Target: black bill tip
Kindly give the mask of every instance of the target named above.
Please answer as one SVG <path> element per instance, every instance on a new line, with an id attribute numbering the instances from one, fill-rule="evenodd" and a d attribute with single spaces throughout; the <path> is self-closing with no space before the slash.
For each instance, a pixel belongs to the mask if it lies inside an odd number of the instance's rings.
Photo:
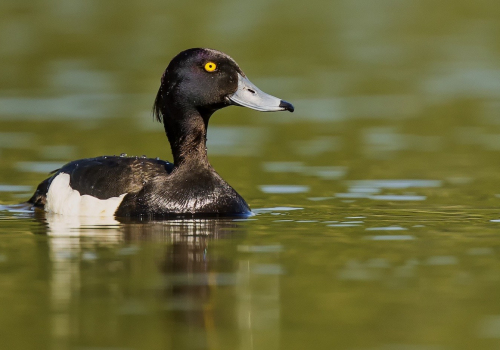
<path id="1" fill-rule="evenodd" d="M 279 106 L 279 107 L 285 109 L 283 110 L 287 110 L 291 112 L 294 112 L 294 106 L 290 103 L 286 101 L 282 100 L 281 99 Z"/>

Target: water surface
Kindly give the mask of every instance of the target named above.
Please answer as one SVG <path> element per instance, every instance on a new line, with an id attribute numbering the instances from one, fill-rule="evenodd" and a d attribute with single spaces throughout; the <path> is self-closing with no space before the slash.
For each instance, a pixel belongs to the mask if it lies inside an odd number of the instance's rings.
<path id="1" fill-rule="evenodd" d="M 500 162 L 500 6 L 489 2 L 364 1 L 270 2 L 217 2 L 193 4 L 149 0 L 140 3 L 55 1 L 4 1 L 0 6 L 0 317 L 0 338 L 5 349 L 316 349 L 375 350 L 496 349 L 500 344 Z M 63 217 L 34 212 L 12 205 L 27 200 L 46 174 L 72 159 L 124 153 L 172 159 L 162 126 L 153 121 L 150 111 L 162 71 L 175 53 L 196 45 L 221 49 L 235 58 L 252 81 L 263 90 L 294 103 L 296 113 L 262 113 L 234 107 L 216 113 L 210 122 L 207 148 L 212 166 L 245 198 L 257 215 L 245 220 L 184 220 L 159 222 Z"/>

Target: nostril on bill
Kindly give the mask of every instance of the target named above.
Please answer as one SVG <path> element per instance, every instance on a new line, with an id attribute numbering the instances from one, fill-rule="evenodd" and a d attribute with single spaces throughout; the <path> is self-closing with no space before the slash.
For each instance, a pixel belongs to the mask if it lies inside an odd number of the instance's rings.
<path id="1" fill-rule="evenodd" d="M 252 89 L 248 89 L 248 91 L 254 94 L 257 93 Z"/>

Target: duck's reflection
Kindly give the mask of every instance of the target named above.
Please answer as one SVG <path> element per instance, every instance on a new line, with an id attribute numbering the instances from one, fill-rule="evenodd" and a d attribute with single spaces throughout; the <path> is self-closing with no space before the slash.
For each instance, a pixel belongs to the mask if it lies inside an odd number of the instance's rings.
<path id="1" fill-rule="evenodd" d="M 245 234 L 244 224 L 230 220 L 199 219 L 166 221 L 119 221 L 112 219 L 69 218 L 58 215 L 46 215 L 43 219 L 49 239 L 49 249 L 52 266 L 51 295 L 53 308 L 52 327 L 56 347 L 64 347 L 77 328 L 81 332 L 80 337 L 89 337 L 89 330 L 78 326 L 78 321 L 70 311 L 76 302 L 86 304 L 80 294 L 88 283 L 83 266 L 92 263 L 98 271 L 109 265 L 107 269 L 116 271 L 109 276 L 120 274 L 124 277 L 118 286 L 106 286 L 111 290 L 107 296 L 110 304 L 123 297 L 123 285 L 135 279 L 143 279 L 145 272 L 156 276 L 154 282 L 148 281 L 133 298 L 125 299 L 116 314 L 164 314 L 165 331 L 170 334 L 168 341 L 173 348 L 198 347 L 220 348 L 220 342 L 217 338 L 220 329 L 237 331 L 240 335 L 230 340 L 224 338 L 224 344 L 233 341 L 231 348 L 251 348 L 252 330 L 256 327 L 252 323 L 254 315 L 267 314 L 262 321 L 269 326 L 269 321 L 277 327 L 279 319 L 279 281 L 277 276 L 266 276 L 266 282 L 251 275 L 251 264 L 249 260 L 236 260 L 209 247 L 215 240 L 226 239 L 231 252 L 237 251 L 234 243 L 243 238 Z M 252 302 L 251 279 L 265 289 L 266 300 L 264 305 Z M 145 296 L 152 291 L 160 297 L 155 297 L 155 308 L 148 307 Z M 102 250 L 114 252 L 113 259 L 102 259 Z M 144 259 L 154 262 L 156 273 L 144 265 Z M 221 295 L 228 297 L 223 306 L 218 305 Z M 100 279 L 104 289 L 108 281 Z M 152 253 L 145 258 L 145 251 Z"/>

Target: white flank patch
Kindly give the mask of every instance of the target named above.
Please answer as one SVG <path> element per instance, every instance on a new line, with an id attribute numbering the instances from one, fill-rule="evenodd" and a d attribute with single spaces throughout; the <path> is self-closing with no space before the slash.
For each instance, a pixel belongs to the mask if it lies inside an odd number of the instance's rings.
<path id="1" fill-rule="evenodd" d="M 88 195 L 80 195 L 80 191 L 74 190 L 70 187 L 70 174 L 61 173 L 52 181 L 47 194 L 47 201 L 45 207 L 46 212 L 72 216 L 114 216 L 115 212 L 121 203 L 126 193 L 118 197 L 114 197 L 104 200 Z"/>

